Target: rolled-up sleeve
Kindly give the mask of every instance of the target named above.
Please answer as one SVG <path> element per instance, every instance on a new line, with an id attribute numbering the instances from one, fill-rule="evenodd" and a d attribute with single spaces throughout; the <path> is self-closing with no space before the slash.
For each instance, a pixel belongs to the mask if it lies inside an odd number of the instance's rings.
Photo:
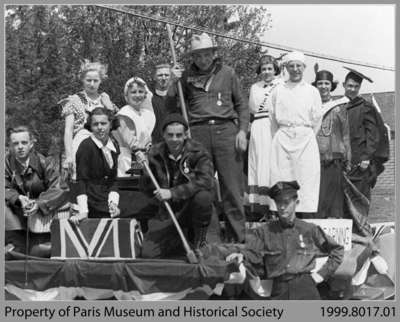
<path id="1" fill-rule="evenodd" d="M 342 262 L 344 254 L 344 248 L 340 245 L 335 242 L 330 236 L 326 235 L 320 227 L 316 226 L 313 230 L 313 239 L 316 246 L 323 252 L 328 254 L 328 260 L 321 268 L 317 273 L 322 276 L 325 280 L 331 276 L 336 270 Z"/>

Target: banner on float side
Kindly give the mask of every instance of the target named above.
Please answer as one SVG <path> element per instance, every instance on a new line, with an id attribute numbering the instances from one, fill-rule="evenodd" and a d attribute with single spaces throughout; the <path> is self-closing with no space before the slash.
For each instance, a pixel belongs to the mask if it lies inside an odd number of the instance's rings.
<path id="1" fill-rule="evenodd" d="M 83 220 L 78 226 L 66 219 L 54 220 L 51 226 L 51 241 L 52 245 L 51 256 L 52 259 L 71 259 L 122 260 L 134 259 L 138 257 L 143 238 L 139 224 L 135 219 L 129 219 L 94 218 Z"/>
<path id="2" fill-rule="evenodd" d="M 343 246 L 345 251 L 350 251 L 352 246 L 352 227 L 353 221 L 350 219 L 303 219 L 307 222 L 313 223 L 321 227 L 324 232 L 335 240 L 338 244 Z"/>

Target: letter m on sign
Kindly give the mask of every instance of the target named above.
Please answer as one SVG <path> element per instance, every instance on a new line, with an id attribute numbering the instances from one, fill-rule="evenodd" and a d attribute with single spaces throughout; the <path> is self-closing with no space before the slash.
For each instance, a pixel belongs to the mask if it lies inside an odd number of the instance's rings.
<path id="1" fill-rule="evenodd" d="M 119 219 L 104 218 L 100 219 L 87 219 L 81 222 L 79 226 L 72 223 L 66 219 L 58 220 L 54 220 L 51 227 L 52 254 L 51 258 L 56 259 L 103 259 L 107 260 L 114 259 L 131 259 L 136 258 L 141 246 L 142 236 L 139 225 L 135 219 Z"/>

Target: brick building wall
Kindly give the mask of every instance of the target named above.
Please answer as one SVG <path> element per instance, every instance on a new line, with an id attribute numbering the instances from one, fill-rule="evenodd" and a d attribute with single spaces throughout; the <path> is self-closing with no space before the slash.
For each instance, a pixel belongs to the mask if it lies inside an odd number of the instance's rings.
<path id="1" fill-rule="evenodd" d="M 385 169 L 378 178 L 376 186 L 374 187 L 374 191 L 393 189 L 394 191 L 395 183 L 395 141 L 391 139 L 390 144 L 390 158 L 385 164 Z"/>
<path id="2" fill-rule="evenodd" d="M 369 221 L 372 222 L 395 221 L 395 140 L 390 140 L 390 158 L 385 164 L 385 169 L 378 178 L 376 185 L 372 191 L 371 198 L 371 205 L 369 215 Z"/>

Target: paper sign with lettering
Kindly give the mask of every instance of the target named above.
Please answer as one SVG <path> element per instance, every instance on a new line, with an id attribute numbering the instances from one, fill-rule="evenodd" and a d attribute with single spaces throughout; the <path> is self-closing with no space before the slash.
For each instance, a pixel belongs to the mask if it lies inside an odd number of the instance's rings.
<path id="1" fill-rule="evenodd" d="M 339 244 L 344 246 L 345 251 L 351 250 L 352 232 L 352 225 L 353 223 L 351 219 L 303 219 L 307 222 L 313 223 L 321 227 L 324 232 L 335 240 Z"/>

